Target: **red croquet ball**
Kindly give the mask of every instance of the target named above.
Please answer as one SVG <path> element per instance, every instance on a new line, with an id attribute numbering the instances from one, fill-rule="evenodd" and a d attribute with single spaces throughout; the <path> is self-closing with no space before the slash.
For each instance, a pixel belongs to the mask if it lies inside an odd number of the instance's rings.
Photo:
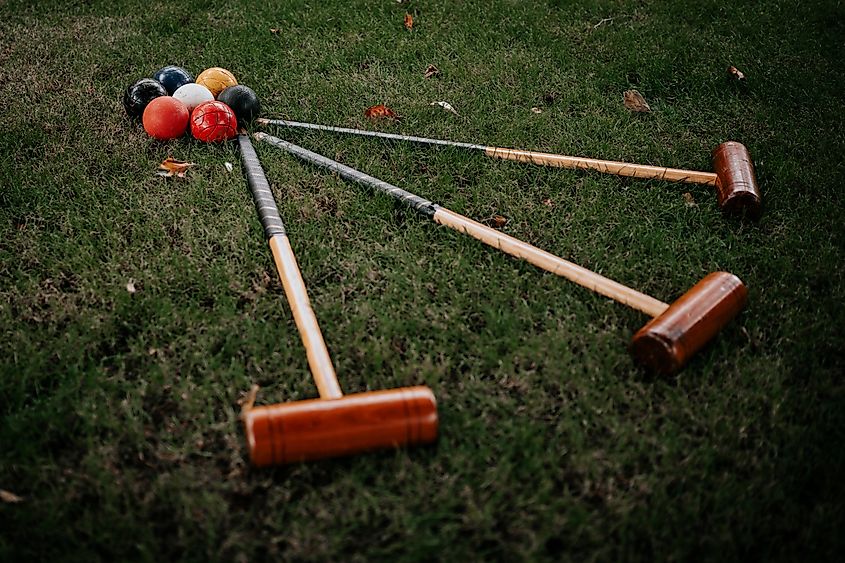
<path id="1" fill-rule="evenodd" d="M 182 136 L 186 130 L 189 118 L 188 110 L 182 102 L 170 96 L 162 96 L 152 100 L 147 106 L 144 111 L 142 120 L 145 131 L 151 136 L 160 140 L 174 139 Z"/>
<path id="2" fill-rule="evenodd" d="M 220 142 L 234 138 L 237 134 L 237 119 L 232 109 L 224 103 L 217 101 L 209 101 L 196 106 L 191 115 L 191 132 L 196 139 L 206 142 Z"/>

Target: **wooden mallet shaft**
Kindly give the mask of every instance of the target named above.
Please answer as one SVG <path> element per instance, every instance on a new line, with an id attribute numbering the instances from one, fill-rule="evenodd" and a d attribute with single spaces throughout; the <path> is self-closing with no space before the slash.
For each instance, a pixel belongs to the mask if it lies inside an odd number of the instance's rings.
<path id="1" fill-rule="evenodd" d="M 438 422 L 435 397 L 428 387 L 413 387 L 343 396 L 326 346 L 309 299 L 304 282 L 268 183 L 248 136 L 239 134 L 239 143 L 243 164 L 256 209 L 269 241 L 271 252 L 298 330 L 306 350 L 308 362 L 321 399 L 249 408 L 242 415 L 252 463 L 260 466 L 351 454 L 379 448 L 426 443 L 436 439 Z"/>
<path id="2" fill-rule="evenodd" d="M 464 233 L 508 254 L 525 260 L 543 269 L 647 314 L 655 319 L 639 332 L 632 345 L 632 351 L 638 359 L 656 371 L 671 373 L 678 370 L 744 306 L 746 291 L 741 281 L 730 273 L 718 272 L 707 277 L 672 305 L 667 304 L 506 234 L 442 207 L 405 190 L 284 140 L 260 132 L 254 134 L 255 138 L 268 143 L 313 164 L 324 167 L 344 178 L 373 188 L 391 196 L 440 224 Z M 666 346 L 651 345 L 646 353 L 640 353 L 643 343 L 652 341 L 655 325 L 661 332 L 657 342 L 664 342 L 668 332 L 670 341 Z M 671 320 L 666 328 L 666 318 Z"/>
<path id="3" fill-rule="evenodd" d="M 629 163 L 616 161 L 507 148 L 405 135 L 377 132 L 276 119 L 258 118 L 259 125 L 271 125 L 315 130 L 402 141 L 434 146 L 449 146 L 482 152 L 489 157 L 531 164 L 572 169 L 590 170 L 627 177 L 699 184 L 715 186 L 719 207 L 728 212 L 746 211 L 753 216 L 759 214 L 761 198 L 757 185 L 752 161 L 746 148 L 740 143 L 729 141 L 717 146 L 712 155 L 715 172 L 707 172 Z"/>

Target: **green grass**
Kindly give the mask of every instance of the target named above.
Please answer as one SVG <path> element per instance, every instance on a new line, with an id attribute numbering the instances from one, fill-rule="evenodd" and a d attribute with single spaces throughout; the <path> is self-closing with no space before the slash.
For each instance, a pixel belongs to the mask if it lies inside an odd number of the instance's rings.
<path id="1" fill-rule="evenodd" d="M 24 2 L 0 1 L 0 438 L 0 486 L 25 498 L 20 504 L 0 504 L 0 560 L 611 560 L 834 560 L 842 556 L 845 393 L 843 389 L 845 298 L 843 198 L 845 12 L 839 2 L 408 1 L 236 2 Z M 710 190 L 493 161 L 473 154 L 290 131 L 281 135 L 477 219 L 506 215 L 505 231 L 664 300 L 673 300 L 710 270 L 736 272 L 750 288 L 748 308 L 676 378 L 655 378 L 633 365 L 625 347 L 644 316 L 490 249 L 262 144 L 258 146 L 345 391 L 427 384 L 438 396 L 442 435 L 436 446 L 264 470 L 248 467 L 237 401 L 257 382 L 261 404 L 315 397 L 302 348 L 254 213 L 233 143 L 214 148 L 189 141 L 155 143 L 124 116 L 119 100 L 126 85 L 166 64 L 227 67 L 261 96 L 267 115 L 460 140 L 708 170 L 711 147 L 729 138 L 746 143 L 755 160 L 766 211 L 759 223 L 723 217 Z M 155 165 L 169 155 L 199 163 L 185 181 L 154 178 Z M 635 86 L 655 111 L 632 116 L 621 104 L 622 92 Z M 384 102 L 403 116 L 400 123 L 369 123 L 362 110 Z M 732 85 L 724 74 L 730 63 L 748 74 L 747 86 Z M 437 99 L 452 102 L 460 118 L 428 105 Z M 401 25 L 406 10 L 416 16 L 412 33 Z M 428 64 L 438 65 L 441 77 L 423 79 Z"/>

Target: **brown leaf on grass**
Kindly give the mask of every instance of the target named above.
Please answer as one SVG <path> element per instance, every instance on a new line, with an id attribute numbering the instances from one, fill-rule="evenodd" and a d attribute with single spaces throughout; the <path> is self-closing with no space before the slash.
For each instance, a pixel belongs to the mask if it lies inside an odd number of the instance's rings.
<path id="1" fill-rule="evenodd" d="M 280 29 L 276 28 L 270 28 L 270 32 L 275 35 L 279 34 L 280 33 Z"/>
<path id="2" fill-rule="evenodd" d="M 404 27 L 410 31 L 413 27 L 414 21 L 412 14 L 406 13 L 404 19 Z"/>
<path id="3" fill-rule="evenodd" d="M 693 196 L 690 192 L 685 192 L 683 195 L 685 202 L 686 206 L 689 207 L 697 207 L 697 204 Z"/>
<path id="4" fill-rule="evenodd" d="M 24 501 L 23 498 L 11 492 L 6 490 L 0 489 L 0 500 L 4 503 L 16 504 Z"/>
<path id="5" fill-rule="evenodd" d="M 372 106 L 368 108 L 364 111 L 364 115 L 369 118 L 374 119 L 383 118 L 398 119 L 398 115 L 394 111 L 388 107 L 382 104 L 377 104 L 379 105 Z"/>
<path id="6" fill-rule="evenodd" d="M 505 217 L 501 215 L 494 215 L 486 221 L 488 225 L 494 228 L 499 228 L 503 227 L 507 224 L 509 220 Z"/>
<path id="7" fill-rule="evenodd" d="M 624 92 L 623 97 L 623 102 L 626 108 L 635 112 L 650 112 L 651 108 L 642 95 L 636 90 L 629 90 Z"/>
<path id="8" fill-rule="evenodd" d="M 745 75 L 738 69 L 732 65 L 728 67 L 727 71 L 730 78 L 739 81 L 745 81 Z"/>
<path id="9" fill-rule="evenodd" d="M 531 107 L 530 111 L 533 113 L 538 114 L 542 113 L 543 111 L 541 108 L 537 107 Z"/>
<path id="10" fill-rule="evenodd" d="M 168 157 L 158 167 L 157 175 L 166 177 L 170 177 L 174 176 L 184 178 L 188 169 L 191 167 L 196 166 L 196 164 L 178 160 Z"/>
<path id="11" fill-rule="evenodd" d="M 424 74 L 424 78 L 429 78 L 433 76 L 437 76 L 441 74 L 439 69 L 434 65 L 430 63 L 426 69 Z"/>
<path id="12" fill-rule="evenodd" d="M 549 198 L 546 198 L 542 200 L 542 204 L 547 207 L 553 207 L 554 205 L 553 201 Z"/>

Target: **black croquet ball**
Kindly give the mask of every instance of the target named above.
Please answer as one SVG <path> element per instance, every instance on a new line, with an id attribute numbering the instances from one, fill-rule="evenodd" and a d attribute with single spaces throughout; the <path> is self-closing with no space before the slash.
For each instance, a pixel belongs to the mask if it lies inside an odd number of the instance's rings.
<path id="1" fill-rule="evenodd" d="M 218 96 L 218 100 L 229 106 L 234 112 L 238 120 L 239 125 L 244 126 L 260 115 L 261 107 L 258 97 L 252 89 L 243 85 L 237 85 L 225 88 Z"/>
<path id="2" fill-rule="evenodd" d="M 162 83 L 169 95 L 172 95 L 177 89 L 185 84 L 195 82 L 194 77 L 187 71 L 180 67 L 171 65 L 161 69 L 154 74 L 153 78 Z"/>
<path id="3" fill-rule="evenodd" d="M 156 80 L 148 78 L 144 78 L 139 80 L 129 87 L 126 91 L 123 98 L 123 104 L 126 111 L 129 116 L 134 119 L 140 119 L 145 109 L 150 102 L 157 97 L 166 96 L 167 92 L 164 86 Z"/>

